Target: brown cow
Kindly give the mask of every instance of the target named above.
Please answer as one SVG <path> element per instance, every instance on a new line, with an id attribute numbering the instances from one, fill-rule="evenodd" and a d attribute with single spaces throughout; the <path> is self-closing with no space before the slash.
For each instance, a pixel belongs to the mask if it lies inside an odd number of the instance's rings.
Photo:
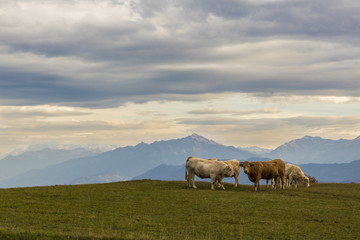
<path id="1" fill-rule="evenodd" d="M 261 162 L 250 162 L 246 161 L 242 163 L 241 164 L 241 165 L 244 169 L 244 173 L 248 175 L 249 180 L 254 183 L 255 188 L 255 192 L 257 189 L 261 190 L 261 188 L 259 183 L 260 179 L 264 179 L 269 180 L 274 178 L 276 183 L 278 182 L 278 177 L 281 181 L 282 190 L 283 189 L 285 189 L 285 165 L 283 161 L 279 159 L 276 159 L 265 162 L 263 161 Z"/>

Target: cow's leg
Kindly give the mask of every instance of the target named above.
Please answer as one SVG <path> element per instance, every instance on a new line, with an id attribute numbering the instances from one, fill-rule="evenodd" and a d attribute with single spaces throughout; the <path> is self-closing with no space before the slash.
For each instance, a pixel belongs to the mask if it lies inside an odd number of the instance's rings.
<path id="1" fill-rule="evenodd" d="M 190 181 L 191 177 L 190 176 L 190 172 L 186 172 L 185 176 L 187 181 L 187 186 L 189 189 L 190 185 Z"/>
<path id="2" fill-rule="evenodd" d="M 214 187 L 217 180 L 215 175 L 211 174 L 210 173 L 211 183 L 211 190 L 214 190 Z"/>
<path id="3" fill-rule="evenodd" d="M 259 180 L 255 180 L 255 185 L 254 183 L 255 189 L 255 193 L 259 188 L 259 192 L 261 190 L 260 187 Z"/>
<path id="4" fill-rule="evenodd" d="M 285 190 L 285 176 L 283 175 L 280 176 L 282 184 L 281 188 L 284 190 Z"/>
<path id="5" fill-rule="evenodd" d="M 276 188 L 277 182 L 277 178 L 275 177 L 274 179 L 273 177 L 274 181 L 273 179 L 272 184 L 271 188 L 274 189 Z M 272 179 L 271 179 L 271 180 L 272 180 Z"/>
<path id="6" fill-rule="evenodd" d="M 276 183 L 274 179 L 272 177 L 271 182 L 271 187 L 273 190 L 276 186 Z"/>
<path id="7" fill-rule="evenodd" d="M 239 183 L 239 174 L 236 174 L 236 172 L 234 177 L 235 179 L 235 185 L 233 186 L 237 187 Z"/>
<path id="8" fill-rule="evenodd" d="M 288 187 L 291 188 L 292 182 L 292 177 L 289 177 L 288 182 Z"/>
<path id="9" fill-rule="evenodd" d="M 290 189 L 293 184 L 293 180 L 292 177 L 289 177 L 289 187 Z"/>
<path id="10" fill-rule="evenodd" d="M 285 184 L 282 178 L 281 179 L 281 175 L 280 177 L 279 175 L 277 179 L 278 183 L 277 186 L 278 184 L 280 190 L 282 188 L 286 185 Z"/>
<path id="11" fill-rule="evenodd" d="M 293 180 L 291 175 L 290 175 L 288 180 L 289 188 L 291 187 L 292 183 Z"/>
<path id="12" fill-rule="evenodd" d="M 279 181 L 278 177 L 273 178 L 271 179 L 272 189 L 276 189 L 277 185 L 278 187 Z"/>
<path id="13" fill-rule="evenodd" d="M 222 179 L 219 180 L 220 184 L 220 186 L 224 191 L 225 189 L 225 188 L 223 184 Z"/>
<path id="14" fill-rule="evenodd" d="M 225 190 L 225 188 L 222 181 L 221 181 L 219 185 L 219 189 L 220 188 L 224 190 Z"/>
<path id="15" fill-rule="evenodd" d="M 190 171 L 188 171 L 187 178 L 188 187 L 191 187 L 192 183 L 192 174 L 194 174 Z"/>
<path id="16" fill-rule="evenodd" d="M 192 171 L 190 177 L 192 184 L 193 188 L 196 189 L 197 188 L 195 184 L 195 179 L 194 181 L 195 177 L 195 173 L 193 172 Z"/>
<path id="17" fill-rule="evenodd" d="M 268 182 L 269 184 L 269 180 L 266 180 L 266 188 L 269 188 Z"/>
<path id="18" fill-rule="evenodd" d="M 195 175 L 193 175 L 191 180 L 192 182 L 193 188 L 197 189 L 195 188 L 197 188 L 195 184 Z"/>
<path id="19" fill-rule="evenodd" d="M 218 188 L 220 188 L 222 183 L 218 180 L 216 180 L 216 184 Z"/>
<path id="20" fill-rule="evenodd" d="M 259 181 L 258 179 L 258 190 L 261 191 L 260 179 Z"/>
<path id="21" fill-rule="evenodd" d="M 282 180 L 281 176 L 277 176 L 276 179 L 276 185 L 279 189 L 283 188 L 284 184 L 283 180 Z"/>

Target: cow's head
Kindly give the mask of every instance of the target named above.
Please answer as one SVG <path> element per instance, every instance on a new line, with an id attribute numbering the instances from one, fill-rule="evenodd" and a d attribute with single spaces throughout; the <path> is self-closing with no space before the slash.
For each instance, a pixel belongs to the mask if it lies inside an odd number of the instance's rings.
<path id="1" fill-rule="evenodd" d="M 305 176 L 303 179 L 304 186 L 309 187 L 310 186 L 310 182 L 308 177 Z"/>
<path id="2" fill-rule="evenodd" d="M 246 161 L 242 163 L 242 166 L 244 170 L 244 173 L 247 174 L 251 171 L 250 170 L 254 165 L 253 163 Z"/>
<path id="3" fill-rule="evenodd" d="M 227 165 L 224 169 L 224 175 L 228 177 L 233 177 L 235 172 L 234 171 L 233 167 L 231 165 Z"/>

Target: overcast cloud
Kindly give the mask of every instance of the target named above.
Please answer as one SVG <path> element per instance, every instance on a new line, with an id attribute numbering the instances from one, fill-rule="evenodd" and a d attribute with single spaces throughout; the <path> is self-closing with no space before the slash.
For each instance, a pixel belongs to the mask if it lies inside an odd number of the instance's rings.
<path id="1" fill-rule="evenodd" d="M 105 107 L 109 104 L 118 105 L 129 100 L 133 101 L 162 100 L 165 93 L 170 100 L 172 94 L 196 94 L 224 92 L 281 93 L 358 96 L 360 92 L 359 71 L 360 48 L 358 42 L 360 32 L 359 3 L 355 1 L 333 1 L 329 0 L 309 1 L 142 1 L 4 1 L 0 2 L 1 38 L 0 52 L 1 56 L 1 98 L 13 104 L 38 104 L 44 102 L 59 104 L 72 104 L 90 107 L 97 101 L 97 107 Z"/>
<path id="2" fill-rule="evenodd" d="M 80 115 L 90 109 L 116 108 L 131 103 L 145 104 L 150 101 L 168 102 L 181 113 L 192 115 L 201 114 L 226 114 L 239 115 L 260 113 L 271 114 L 296 114 L 285 110 L 276 104 L 276 99 L 289 104 L 296 98 L 296 103 L 303 102 L 338 104 L 352 103 L 352 115 L 360 115 L 358 107 L 360 93 L 360 2 L 356 0 L 280 0 L 178 1 L 54 0 L 2 0 L 0 4 L 0 106 L 61 106 L 79 108 Z M 275 104 L 267 106 L 257 105 L 250 109 L 239 109 L 240 105 L 229 110 L 223 105 L 213 106 L 219 96 L 234 94 L 254 98 L 258 102 Z M 184 109 L 174 102 L 193 101 L 192 109 Z M 218 133 L 208 133 L 214 137 L 228 138 Z M 161 119 L 180 124 L 175 118 Z M 157 109 L 158 114 L 168 114 L 165 110 Z M 182 132 L 186 126 L 181 125 L 176 133 Z M 189 131 L 198 129 L 195 124 Z M 308 114 L 299 110 L 298 115 Z M 174 136 L 164 134 L 158 137 Z M 158 120 L 153 118 L 148 121 Z"/>

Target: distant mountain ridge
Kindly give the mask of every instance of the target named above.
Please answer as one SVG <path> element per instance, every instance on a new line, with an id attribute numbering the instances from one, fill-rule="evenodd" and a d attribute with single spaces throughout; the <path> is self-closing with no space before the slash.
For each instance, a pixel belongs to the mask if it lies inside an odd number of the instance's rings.
<path id="1" fill-rule="evenodd" d="M 320 182 L 327 182 L 350 183 L 360 183 L 360 160 L 356 160 L 349 163 L 345 163 L 323 164 L 312 164 L 314 163 L 308 164 L 300 165 L 302 170 L 309 175 L 314 176 Z"/>
<path id="2" fill-rule="evenodd" d="M 105 175 L 115 176 L 122 179 L 130 179 L 145 172 L 150 169 L 162 164 L 175 165 L 183 164 L 189 155 L 193 155 L 204 158 L 217 157 L 227 159 L 233 158 L 245 160 L 256 155 L 243 151 L 231 146 L 225 146 L 203 137 L 196 134 L 183 138 L 164 141 L 158 141 L 148 144 L 142 142 L 135 146 L 122 147 L 94 156 L 74 159 L 58 164 L 41 169 L 29 171 L 27 173 L 0 181 L 0 187 L 29 186 L 63 184 L 71 184 L 79 180 L 89 179 L 90 182 L 96 182 Z"/>
<path id="3" fill-rule="evenodd" d="M 245 151 L 247 151 L 254 154 L 265 154 L 269 153 L 274 150 L 272 149 L 268 149 L 262 148 L 255 146 L 251 146 L 253 147 L 238 147 L 238 149 Z"/>
<path id="4" fill-rule="evenodd" d="M 82 148 L 78 148 L 70 150 L 59 149 L 59 150 L 46 148 L 41 150 L 35 151 L 28 151 L 23 153 L 16 156 L 9 155 L 0 160 L 0 180 L 21 174 L 33 169 L 42 168 L 63 162 L 72 159 L 76 158 L 93 156 L 99 154 L 100 152 L 96 150 L 87 150 Z"/>
<path id="5" fill-rule="evenodd" d="M 360 159 L 360 136 L 352 140 L 347 140 L 343 139 L 335 140 L 325 139 L 318 137 L 305 136 L 303 138 L 290 141 L 278 147 L 272 151 L 268 154 L 263 155 L 270 158 L 279 158 L 285 161 L 291 162 L 296 164 L 317 163 L 322 163 L 326 164 L 331 163 L 348 163 L 352 161 Z"/>
<path id="6" fill-rule="evenodd" d="M 52 142 L 47 142 L 43 143 L 40 143 L 32 144 L 26 147 L 16 149 L 7 154 L 3 154 L 1 158 L 0 159 L 7 156 L 11 156 L 15 157 L 27 152 L 38 152 L 46 149 L 55 150 L 68 150 L 83 149 L 92 152 L 97 153 L 95 152 L 100 153 L 112 150 L 116 148 L 117 148 L 117 146 L 113 144 L 60 144 Z"/>

